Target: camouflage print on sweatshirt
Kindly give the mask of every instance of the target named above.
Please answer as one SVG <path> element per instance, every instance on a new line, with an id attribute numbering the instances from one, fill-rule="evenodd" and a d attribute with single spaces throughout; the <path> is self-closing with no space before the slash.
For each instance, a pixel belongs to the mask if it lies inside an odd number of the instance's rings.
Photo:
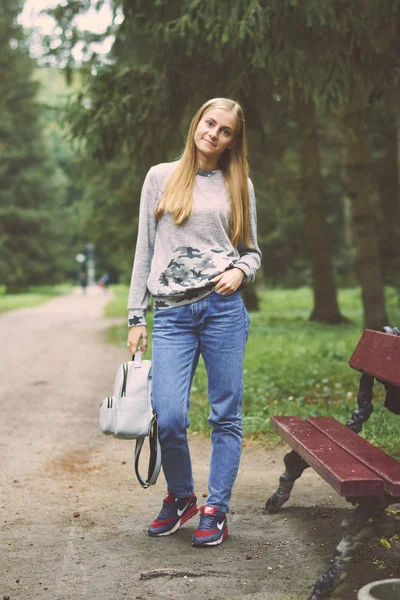
<path id="1" fill-rule="evenodd" d="M 221 250 L 213 249 L 202 252 L 197 248 L 181 246 L 174 249 L 173 257 L 164 271 L 160 275 L 159 283 L 164 293 L 154 297 L 154 306 L 156 310 L 176 307 L 196 301 L 205 297 L 214 289 L 209 280 L 234 266 L 233 262 L 229 260 Z"/>
<path id="2" fill-rule="evenodd" d="M 175 248 L 173 256 L 167 267 L 160 275 L 159 282 L 163 293 L 159 296 L 166 296 L 183 294 L 188 290 L 198 289 L 208 285 L 210 279 L 223 272 L 233 267 L 234 263 L 228 259 L 224 253 L 217 249 L 211 249 L 208 251 L 201 251 L 197 248 L 182 246 Z M 204 286 L 199 286 L 199 282 L 204 282 Z"/>
<path id="3" fill-rule="evenodd" d="M 132 311 L 129 315 L 128 321 L 128 325 L 129 327 L 142 325 L 146 326 L 146 320 L 144 314 L 143 316 L 143 311 Z"/>
<path id="4" fill-rule="evenodd" d="M 159 310 L 172 308 L 188 304 L 203 299 L 213 291 L 213 284 L 208 284 L 204 287 L 200 288 L 196 288 L 189 290 L 180 295 L 166 296 L 154 296 L 154 309 Z"/>

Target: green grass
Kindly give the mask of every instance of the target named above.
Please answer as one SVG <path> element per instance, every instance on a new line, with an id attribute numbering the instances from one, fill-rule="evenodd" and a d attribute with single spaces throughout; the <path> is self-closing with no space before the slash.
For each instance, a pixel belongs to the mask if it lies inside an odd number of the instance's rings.
<path id="1" fill-rule="evenodd" d="M 121 284 L 113 284 L 108 287 L 113 293 L 115 297 L 107 303 L 104 313 L 106 317 L 113 318 L 119 317 L 126 318 L 127 323 L 127 313 L 128 291 L 128 286 Z"/>
<path id="2" fill-rule="evenodd" d="M 251 324 L 245 359 L 244 430 L 247 437 L 262 438 L 265 443 L 275 444 L 279 439 L 270 430 L 270 417 L 274 415 L 324 416 L 331 415 L 345 423 L 356 407 L 359 374 L 350 368 L 347 363 L 362 332 L 362 311 L 359 289 L 340 290 L 339 301 L 342 313 L 352 321 L 349 325 L 329 326 L 307 321 L 312 307 L 312 292 L 307 287 L 294 290 L 267 290 L 260 293 L 261 311 L 251 314 Z M 383 409 L 384 387 L 376 382 L 374 393 L 375 410 L 363 430 L 363 435 L 392 454 L 400 458 L 400 418 Z M 207 398 L 207 384 L 204 365 L 200 363 L 193 382 L 191 398 L 191 432 L 209 432 L 207 421 L 209 410 Z M 107 316 L 126 316 L 127 288 L 123 286 L 115 286 L 116 299 L 109 304 L 106 311 Z M 391 288 L 386 293 L 389 324 L 393 326 L 400 324 L 400 312 L 397 295 Z M 126 342 L 127 328 L 125 324 L 113 327 L 109 330 L 110 340 L 124 348 Z M 148 322 L 150 334 L 152 327 L 152 316 L 150 312 Z"/>
<path id="3" fill-rule="evenodd" d="M 52 297 L 71 292 L 73 286 L 68 284 L 49 286 L 35 286 L 30 288 L 27 292 L 19 294 L 6 294 L 4 286 L 0 286 L 0 313 L 11 310 L 32 307 L 43 303 L 51 299 Z"/>

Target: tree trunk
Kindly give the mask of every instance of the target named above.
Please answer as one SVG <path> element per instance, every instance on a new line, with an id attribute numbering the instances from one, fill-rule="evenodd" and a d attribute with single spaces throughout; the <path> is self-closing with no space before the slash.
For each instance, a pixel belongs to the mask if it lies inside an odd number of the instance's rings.
<path id="1" fill-rule="evenodd" d="M 354 269 L 354 239 L 351 216 L 351 202 L 349 197 L 346 194 L 343 198 L 343 233 L 344 255 L 344 263 L 345 261 L 344 270 L 343 283 L 345 287 L 353 287 L 356 285 Z"/>
<path id="2" fill-rule="evenodd" d="M 27 291 L 27 287 L 25 284 L 16 282 L 16 283 L 7 284 L 6 287 L 6 293 L 9 294 L 22 294 L 26 292 Z"/>
<path id="3" fill-rule="evenodd" d="M 399 287 L 398 283 L 400 267 L 400 191 L 398 167 L 399 163 L 398 150 L 398 131 L 396 126 L 396 115 L 390 110 L 385 118 L 380 109 L 372 120 L 373 134 L 373 149 L 375 153 L 374 167 L 380 200 L 381 214 L 378 231 L 379 237 L 380 255 L 383 279 L 385 283 Z"/>
<path id="4" fill-rule="evenodd" d="M 243 288 L 242 295 L 243 300 L 247 310 L 250 311 L 259 311 L 259 300 L 256 291 L 256 284 L 251 284 Z"/>
<path id="5" fill-rule="evenodd" d="M 351 210 L 357 256 L 356 261 L 357 274 L 361 288 L 364 313 L 364 324 L 366 328 L 378 330 L 387 324 L 387 319 L 380 263 L 378 238 L 374 216 L 370 177 L 370 168 L 369 134 L 365 115 L 366 95 L 360 84 L 355 83 L 354 88 L 346 105 L 343 118 L 345 142 L 345 163 L 348 194 L 351 201 Z"/>
<path id="6" fill-rule="evenodd" d="M 400 114 L 397 110 L 396 121 L 397 147 L 396 148 L 397 175 L 397 201 L 398 211 L 400 211 Z M 400 304 L 400 281 L 399 272 L 398 270 L 393 284 L 396 288 L 398 297 Z M 395 249 L 396 260 L 396 264 L 400 264 L 400 250 L 399 246 Z M 400 238 L 400 224 L 398 219 L 396 225 L 396 237 L 398 241 Z"/>
<path id="7" fill-rule="evenodd" d="M 301 91 L 297 89 L 295 97 L 295 107 L 297 127 L 297 133 L 300 145 L 301 185 L 301 194 L 306 224 L 312 272 L 314 307 L 309 319 L 325 323 L 335 324 L 346 322 L 346 318 L 341 315 L 338 304 L 336 287 L 333 273 L 331 248 L 325 216 L 325 195 L 324 184 L 321 172 L 321 166 L 316 124 L 315 104 L 313 100 L 304 100 L 301 95 Z"/>

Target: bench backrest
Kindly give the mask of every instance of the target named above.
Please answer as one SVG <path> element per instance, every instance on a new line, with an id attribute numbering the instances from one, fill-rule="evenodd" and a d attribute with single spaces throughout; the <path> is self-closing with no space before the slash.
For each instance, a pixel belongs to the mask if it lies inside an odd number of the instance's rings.
<path id="1" fill-rule="evenodd" d="M 354 369 L 373 376 L 392 384 L 400 387 L 400 336 L 367 329 L 363 333 L 349 361 L 349 365 Z"/>

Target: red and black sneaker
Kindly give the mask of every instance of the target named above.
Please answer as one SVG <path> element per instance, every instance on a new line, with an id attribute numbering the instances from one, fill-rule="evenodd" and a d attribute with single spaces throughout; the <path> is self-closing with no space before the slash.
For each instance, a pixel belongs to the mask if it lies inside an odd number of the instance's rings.
<path id="1" fill-rule="evenodd" d="M 152 523 L 148 529 L 148 536 L 163 536 L 172 534 L 176 531 L 188 520 L 198 512 L 197 499 L 193 493 L 189 497 L 183 498 L 177 498 L 168 492 L 164 499 L 162 508 L 156 520 Z"/>
<path id="2" fill-rule="evenodd" d="M 214 546 L 222 543 L 228 534 L 227 521 L 226 514 L 220 511 L 216 507 L 206 506 L 202 506 L 200 510 L 200 521 L 199 526 L 195 531 L 192 538 L 192 545 L 197 547 L 206 546 Z"/>

